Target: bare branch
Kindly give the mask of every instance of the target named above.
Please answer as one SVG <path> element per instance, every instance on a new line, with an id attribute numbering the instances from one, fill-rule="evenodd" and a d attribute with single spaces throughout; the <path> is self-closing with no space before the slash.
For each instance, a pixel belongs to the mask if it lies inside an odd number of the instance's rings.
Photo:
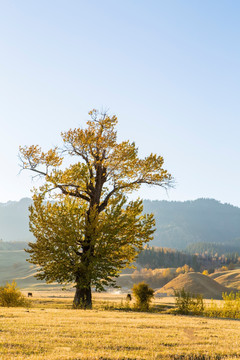
<path id="1" fill-rule="evenodd" d="M 86 201 L 90 202 L 90 198 L 80 193 L 76 190 L 75 192 L 67 190 L 64 187 L 64 185 L 57 185 L 56 187 L 60 189 L 64 195 L 69 195 L 71 196 L 80 198 Z"/>
<path id="2" fill-rule="evenodd" d="M 165 182 L 158 183 L 160 182 L 149 181 L 142 178 L 140 179 L 138 179 L 130 183 L 120 186 L 118 186 L 114 185 L 113 189 L 108 193 L 103 201 L 99 207 L 99 213 L 105 209 L 108 204 L 108 202 L 113 195 L 117 192 L 123 189 L 130 188 L 135 185 L 138 184 L 145 184 L 159 186 L 165 188 L 163 189 L 168 189 L 169 187 L 173 187 L 173 181 L 169 180 L 167 180 L 165 184 Z"/>
<path id="3" fill-rule="evenodd" d="M 47 176 L 47 172 L 45 172 L 38 170 L 34 168 L 23 168 L 20 170 L 29 170 L 35 172 L 40 176 Z"/>

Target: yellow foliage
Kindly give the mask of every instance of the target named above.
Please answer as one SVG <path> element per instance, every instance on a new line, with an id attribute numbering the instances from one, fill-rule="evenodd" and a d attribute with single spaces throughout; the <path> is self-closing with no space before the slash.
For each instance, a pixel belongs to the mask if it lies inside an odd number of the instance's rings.
<path id="1" fill-rule="evenodd" d="M 221 269 L 221 271 L 228 271 L 228 267 L 226 266 L 222 266 Z"/>
<path id="2" fill-rule="evenodd" d="M 24 296 L 18 288 L 16 283 L 14 280 L 11 284 L 7 283 L 6 284 L 5 286 L 1 286 L 0 289 L 0 306 L 7 307 L 29 306 L 30 304 L 29 300 L 24 297 Z"/>
<path id="3" fill-rule="evenodd" d="M 195 270 L 192 268 L 188 266 L 190 265 L 185 264 L 184 266 L 180 267 L 177 268 L 176 271 L 177 274 L 184 273 L 192 272 Z"/>

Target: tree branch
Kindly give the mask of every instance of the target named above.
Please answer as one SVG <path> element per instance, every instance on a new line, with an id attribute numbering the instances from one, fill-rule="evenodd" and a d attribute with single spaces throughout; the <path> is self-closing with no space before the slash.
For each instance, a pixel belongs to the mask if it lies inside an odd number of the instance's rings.
<path id="1" fill-rule="evenodd" d="M 172 187 L 171 182 L 169 179 L 166 183 L 162 182 L 160 183 L 148 180 L 142 179 L 143 178 L 139 179 L 138 179 L 130 183 L 120 186 L 114 186 L 114 188 L 108 193 L 103 201 L 99 207 L 98 212 L 99 210 L 99 213 L 105 209 L 108 204 L 108 202 L 112 195 L 118 191 L 123 189 L 126 188 L 134 186 L 132 185 L 141 184 L 156 185 L 162 187 L 166 189 L 169 187 Z"/>
<path id="2" fill-rule="evenodd" d="M 71 195 L 71 196 L 80 198 L 86 201 L 90 202 L 90 198 L 84 195 L 77 191 L 73 192 L 74 191 L 68 191 L 63 187 L 66 185 L 57 185 L 56 187 L 60 189 L 64 195 Z"/>

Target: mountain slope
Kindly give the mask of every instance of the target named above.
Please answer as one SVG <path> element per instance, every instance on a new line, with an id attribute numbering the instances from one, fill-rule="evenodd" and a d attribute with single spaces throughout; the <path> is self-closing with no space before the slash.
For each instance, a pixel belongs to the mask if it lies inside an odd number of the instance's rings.
<path id="1" fill-rule="evenodd" d="M 224 204 L 212 199 L 199 199 L 194 201 L 176 202 L 144 200 L 144 212 L 150 213 L 154 213 L 156 221 L 156 231 L 154 235 L 154 239 L 150 245 L 155 246 L 173 248 L 181 250 L 186 248 L 188 244 L 199 242 L 218 243 L 230 245 L 228 249 L 240 249 L 240 208 L 228 204 Z M 5 204 L 0 204 L 0 239 L 7 241 L 31 241 L 34 239 L 28 229 L 28 217 L 29 213 L 28 208 L 31 204 L 31 199 L 26 198 L 16 202 L 9 202 Z"/>
<path id="2" fill-rule="evenodd" d="M 28 208 L 32 202 L 30 198 L 25 198 L 18 201 L 10 201 L 6 203 L 0 203 L 0 239 L 6 242 L 11 241 L 31 241 L 33 238 L 32 234 L 29 231 L 29 227 L 28 225 L 29 221 L 28 217 L 29 213 Z"/>
<path id="3" fill-rule="evenodd" d="M 144 212 L 154 212 L 156 223 L 156 230 L 153 241 L 151 243 L 152 246 L 157 246 L 181 249 L 185 249 L 188 244 L 197 242 L 222 243 L 228 243 L 240 237 L 240 208 L 228 204 L 224 204 L 212 199 L 200 199 L 193 201 L 178 202 L 158 201 L 154 201 L 144 200 Z M 237 243 L 240 249 L 240 239 Z"/>

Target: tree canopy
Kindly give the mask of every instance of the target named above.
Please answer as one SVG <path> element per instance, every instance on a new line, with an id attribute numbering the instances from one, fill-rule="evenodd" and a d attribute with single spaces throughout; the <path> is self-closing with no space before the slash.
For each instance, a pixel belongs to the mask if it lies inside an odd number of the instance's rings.
<path id="1" fill-rule="evenodd" d="M 127 202 L 127 194 L 140 188 L 142 184 L 154 185 L 168 188 L 172 182 L 172 177 L 163 167 L 163 157 L 151 154 L 143 159 L 138 158 L 138 150 L 134 142 L 124 141 L 117 143 L 117 117 L 93 110 L 89 114 L 91 118 L 87 123 L 87 127 L 70 130 L 62 134 L 63 148 L 53 148 L 46 152 L 36 145 L 20 147 L 20 156 L 22 169 L 28 169 L 43 179 L 43 183 L 39 188 L 34 190 L 33 205 L 30 209 L 30 228 L 37 241 L 29 244 L 30 263 L 39 265 L 37 276 L 49 282 L 57 281 L 63 284 L 74 281 L 76 289 L 74 301 L 75 306 L 91 307 L 92 302 L 91 293 L 91 287 L 95 286 L 97 290 L 103 290 L 104 286 L 114 285 L 114 278 L 119 275 L 120 270 L 129 265 L 143 248 L 143 244 L 151 240 L 154 229 L 154 219 L 152 214 L 142 215 L 142 200 Z M 73 159 L 70 165 L 64 166 L 65 159 L 69 156 Z"/>

